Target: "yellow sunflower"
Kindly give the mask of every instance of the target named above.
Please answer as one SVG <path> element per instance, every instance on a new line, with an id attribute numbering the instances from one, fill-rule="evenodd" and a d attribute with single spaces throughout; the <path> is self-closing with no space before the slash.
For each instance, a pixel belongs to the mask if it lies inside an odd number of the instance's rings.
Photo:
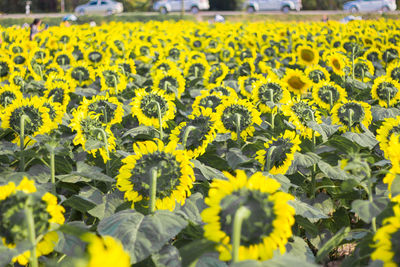
<path id="1" fill-rule="evenodd" d="M 210 84 L 216 84 L 220 85 L 223 82 L 229 71 L 229 68 L 223 63 L 217 63 L 212 65 L 211 66 L 210 71 L 209 71 L 207 76 L 204 79 L 204 83 L 206 86 Z"/>
<path id="2" fill-rule="evenodd" d="M 217 243 L 217 249 L 220 254 L 219 258 L 224 261 L 228 261 L 232 259 L 232 242 L 234 234 L 232 230 L 236 211 L 243 208 L 249 211 L 249 217 L 243 220 L 239 243 L 238 260 L 257 260 L 264 261 L 272 258 L 275 250 L 279 250 L 282 255 L 285 251 L 285 246 L 292 233 L 291 227 L 294 223 L 294 218 L 295 210 L 287 202 L 295 198 L 292 195 L 279 191 L 280 184 L 276 180 L 266 177 L 259 171 L 248 178 L 246 174 L 243 170 L 236 170 L 236 177 L 227 172 L 223 172 L 227 180 L 214 179 L 211 185 L 208 196 L 205 200 L 207 207 L 201 214 L 202 218 L 205 223 L 204 230 L 204 236 L 208 239 Z"/>
<path id="3" fill-rule="evenodd" d="M 88 264 L 84 266 L 91 267 L 112 266 L 114 265 L 120 267 L 130 267 L 130 257 L 128 253 L 124 250 L 123 246 L 120 241 L 110 236 L 99 237 L 93 234 L 88 234 L 83 237 L 83 240 L 89 242 L 87 249 L 89 256 Z"/>
<path id="4" fill-rule="evenodd" d="M 389 65 L 386 71 L 387 76 L 388 76 L 392 79 L 398 82 L 400 82 L 400 62 L 396 62 Z"/>
<path id="5" fill-rule="evenodd" d="M 384 107 L 389 107 L 394 105 L 399 101 L 400 97 L 400 84 L 395 80 L 394 80 L 387 76 L 382 76 L 374 80 L 374 83 L 371 90 L 371 95 L 373 99 L 378 100 L 379 104 L 380 105 Z"/>
<path id="6" fill-rule="evenodd" d="M 240 92 L 243 96 L 248 98 L 249 99 L 251 98 L 252 94 L 253 87 L 254 83 L 265 78 L 264 77 L 262 74 L 257 74 L 255 73 L 248 76 L 242 76 L 238 78 L 238 83 L 240 90 Z"/>
<path id="7" fill-rule="evenodd" d="M 191 60 L 185 64 L 184 72 L 184 76 L 187 77 L 204 78 L 209 77 L 210 65 L 209 65 L 207 60 L 203 58 L 196 58 L 198 59 Z"/>
<path id="8" fill-rule="evenodd" d="M 368 128 L 372 120 L 371 108 L 370 105 L 364 102 L 354 101 L 346 101 L 342 103 L 338 103 L 331 109 L 332 124 L 337 124 L 341 126 L 339 129 L 342 131 L 350 131 L 361 132 L 361 123 L 364 127 Z"/>
<path id="9" fill-rule="evenodd" d="M 297 52 L 298 62 L 300 65 L 307 66 L 317 65 L 319 61 L 319 54 L 318 50 L 312 47 L 304 45 L 297 47 Z"/>
<path id="10" fill-rule="evenodd" d="M 20 88 L 14 85 L 2 85 L 0 88 L 0 113 L 17 98 L 22 98 L 23 96 L 20 90 Z"/>
<path id="11" fill-rule="evenodd" d="M 118 94 L 126 89 L 127 85 L 126 77 L 120 72 L 120 70 L 119 66 L 113 65 L 115 66 L 111 66 L 107 64 L 106 65 L 100 66 L 97 70 L 97 75 L 100 79 L 101 89 L 101 91 L 106 91 L 111 95 L 118 95 Z"/>
<path id="12" fill-rule="evenodd" d="M 332 82 L 325 81 L 321 81 L 313 87 L 312 92 L 313 100 L 319 107 L 330 110 L 337 103 L 344 102 L 347 97 L 347 92 L 343 88 L 336 84 Z"/>
<path id="13" fill-rule="evenodd" d="M 303 72 L 299 70 L 287 69 L 286 68 L 286 73 L 284 77 L 282 79 L 283 82 L 287 84 L 287 86 L 288 90 L 298 96 L 301 96 L 307 93 L 307 91 L 310 87 L 311 86 L 311 82 Z"/>
<path id="14" fill-rule="evenodd" d="M 177 97 L 179 99 L 181 96 L 185 91 L 185 80 L 180 72 L 176 69 L 174 70 L 172 69 L 166 72 L 162 72 L 160 71 L 156 72 L 155 76 L 153 80 L 153 88 L 156 90 L 162 90 L 166 92 L 169 96 Z"/>
<path id="15" fill-rule="evenodd" d="M 8 79 L 11 74 L 13 73 L 15 64 L 7 57 L 3 56 L 1 56 L 0 59 L 0 82 L 1 82 Z"/>
<path id="16" fill-rule="evenodd" d="M 196 97 L 194 101 L 193 100 L 192 109 L 195 110 L 201 108 L 201 107 L 206 108 L 211 108 L 213 112 L 216 112 L 216 109 L 220 104 L 225 97 L 221 94 L 223 93 L 215 93 L 211 94 L 208 90 L 202 90 L 200 95 Z"/>
<path id="17" fill-rule="evenodd" d="M 390 149 L 389 145 L 390 137 L 393 135 L 391 134 L 395 134 L 399 135 L 400 133 L 400 116 L 398 116 L 394 118 L 386 118 L 379 129 L 377 129 L 377 133 L 376 138 L 379 143 L 380 149 L 385 152 L 385 156 L 388 157 L 388 149 Z"/>
<path id="18" fill-rule="evenodd" d="M 345 67 L 349 65 L 348 62 L 347 58 L 343 55 L 339 53 L 332 53 L 331 55 L 327 56 L 326 61 L 327 66 L 331 67 L 333 72 L 334 73 L 339 76 L 343 76 L 346 74 L 345 71 Z"/>
<path id="19" fill-rule="evenodd" d="M 66 74 L 68 78 L 74 82 L 74 85 L 81 86 L 79 87 L 87 86 L 93 83 L 95 79 L 95 73 L 94 69 L 85 63 L 81 61 L 79 61 L 71 66 L 71 67 L 67 72 Z"/>
<path id="20" fill-rule="evenodd" d="M 308 67 L 305 69 L 305 73 L 306 75 L 313 84 L 317 84 L 322 81 L 330 81 L 330 76 L 327 70 L 319 65 L 316 65 Z"/>
<path id="21" fill-rule="evenodd" d="M 156 142 L 150 141 L 140 142 L 133 144 L 134 155 L 131 155 L 122 160 L 123 165 L 120 169 L 117 178 L 117 186 L 120 191 L 124 192 L 124 198 L 132 203 L 132 209 L 136 203 L 145 200 L 149 200 L 150 193 L 149 188 L 151 181 L 151 174 L 155 171 L 157 176 L 156 209 L 174 210 L 176 203 L 183 205 L 187 197 L 191 194 L 190 190 L 193 186 L 195 180 L 192 163 L 184 150 L 177 149 L 176 142 L 171 142 L 166 145 L 161 141 L 157 139 Z"/>
<path id="22" fill-rule="evenodd" d="M 264 113 L 271 112 L 271 108 L 277 104 L 285 104 L 291 101 L 291 96 L 284 83 L 277 79 L 272 79 L 268 78 L 266 79 L 262 79 L 258 81 L 253 84 L 252 99 L 256 106 L 258 105 L 260 111 Z"/>
<path id="23" fill-rule="evenodd" d="M 235 89 L 232 88 L 228 86 L 215 84 L 209 84 L 206 88 L 209 92 L 211 94 L 218 94 L 227 97 L 232 97 L 236 98 L 238 97 L 236 92 Z"/>
<path id="24" fill-rule="evenodd" d="M 67 107 L 69 103 L 70 99 L 69 94 L 69 88 L 68 84 L 60 81 L 56 81 L 52 82 L 46 83 L 46 90 L 44 91 L 44 95 L 45 97 L 53 102 L 61 104 L 63 107 Z"/>

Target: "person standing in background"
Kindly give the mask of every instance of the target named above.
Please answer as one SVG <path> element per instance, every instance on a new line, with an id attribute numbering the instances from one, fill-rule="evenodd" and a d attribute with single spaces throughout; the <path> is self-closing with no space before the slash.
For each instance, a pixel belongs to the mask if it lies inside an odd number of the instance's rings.
<path id="1" fill-rule="evenodd" d="M 44 30 L 39 30 L 39 28 L 41 24 L 41 19 L 36 18 L 30 26 L 30 38 L 31 42 L 33 40 L 35 35 Z"/>

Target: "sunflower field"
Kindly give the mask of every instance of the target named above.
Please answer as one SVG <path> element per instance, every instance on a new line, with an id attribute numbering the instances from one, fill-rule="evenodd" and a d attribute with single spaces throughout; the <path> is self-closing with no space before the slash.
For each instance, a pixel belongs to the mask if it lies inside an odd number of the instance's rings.
<path id="1" fill-rule="evenodd" d="M 280 23 L 275 22 L 235 23 L 156 22 L 140 23 L 109 23 L 94 28 L 87 25 L 48 28 L 29 41 L 29 30 L 14 27 L 0 28 L 3 36 L 0 51 L 0 266 L 105 266 L 174 266 L 351 266 L 392 267 L 400 264 L 400 22 L 394 19 L 377 21 Z"/>

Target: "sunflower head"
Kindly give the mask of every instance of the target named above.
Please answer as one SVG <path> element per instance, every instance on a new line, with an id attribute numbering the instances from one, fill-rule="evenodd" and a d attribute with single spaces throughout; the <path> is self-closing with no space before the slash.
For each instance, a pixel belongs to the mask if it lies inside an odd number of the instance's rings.
<path id="1" fill-rule="evenodd" d="M 341 103 L 336 104 L 332 109 L 331 114 L 332 112 L 332 123 L 341 125 L 341 131 L 354 131 L 359 132 L 361 129 L 361 125 L 368 128 L 372 120 L 372 117 L 370 109 L 370 105 L 364 102 L 352 101 Z"/>
<path id="2" fill-rule="evenodd" d="M 330 80 L 330 76 L 327 70 L 318 65 L 314 66 L 305 68 L 305 73 L 306 75 L 312 83 L 317 84 L 322 81 L 328 81 Z"/>
<path id="3" fill-rule="evenodd" d="M 68 74 L 69 78 L 77 85 L 83 87 L 81 86 L 86 86 L 92 84 L 95 79 L 95 73 L 93 69 L 87 65 L 83 63 L 78 63 L 76 64 L 75 64 L 69 69 Z"/>
<path id="4" fill-rule="evenodd" d="M 185 151 L 177 149 L 175 141 L 165 145 L 159 139 L 155 142 L 151 141 L 140 142 L 133 145 L 134 155 L 127 156 L 123 161 L 124 165 L 120 169 L 117 178 L 117 186 L 125 195 L 125 199 L 132 202 L 132 207 L 134 207 L 135 203 L 144 200 L 146 203 L 149 199 L 149 192 L 151 175 L 154 170 L 157 176 L 156 209 L 166 209 L 172 211 L 175 207 L 176 203 L 183 205 L 187 196 L 189 196 L 195 178 L 191 163 Z"/>
<path id="5" fill-rule="evenodd" d="M 321 82 L 319 83 L 313 87 L 312 95 L 315 103 L 321 107 L 322 108 L 327 109 L 331 109 L 335 104 L 343 101 L 347 98 L 347 94 L 345 90 L 341 87 L 332 82 Z"/>
<path id="6" fill-rule="evenodd" d="M 375 69 L 372 63 L 365 58 L 360 57 L 356 59 L 354 63 L 354 70 L 355 78 L 363 82 L 368 82 L 373 75 L 374 75 Z"/>
<path id="7" fill-rule="evenodd" d="M 287 85 L 288 88 L 290 92 L 295 93 L 293 94 L 302 96 L 301 95 L 305 94 L 311 85 L 311 83 L 309 79 L 305 76 L 303 72 L 299 70 L 288 69 L 286 70 L 286 74 L 283 79 L 283 80 Z"/>
<path id="8" fill-rule="evenodd" d="M 385 63 L 389 63 L 399 58 L 400 54 L 399 49 L 395 46 L 389 46 L 385 47 L 382 53 L 382 59 Z"/>
<path id="9" fill-rule="evenodd" d="M 213 112 L 215 112 L 217 107 L 219 106 L 222 101 L 224 97 L 222 94 L 218 93 L 210 94 L 209 90 L 202 90 L 201 95 L 196 97 L 193 103 L 192 108 L 194 110 L 201 108 L 208 108 L 212 109 Z"/>
<path id="10" fill-rule="evenodd" d="M 310 66 L 318 64 L 319 60 L 319 57 L 318 50 L 314 49 L 313 47 L 307 46 L 301 46 L 297 48 L 298 60 L 299 64 L 306 66 Z"/>
<path id="11" fill-rule="evenodd" d="M 375 78 L 374 84 L 371 91 L 372 98 L 378 101 L 381 106 L 386 107 L 392 106 L 398 102 L 400 98 L 400 94 L 399 92 L 400 88 L 400 84 L 396 81 L 386 76 L 382 76 L 376 79 Z"/>
<path id="12" fill-rule="evenodd" d="M 183 93 L 184 93 L 185 89 L 185 80 L 180 72 L 176 69 L 172 70 L 170 70 L 166 72 L 158 71 L 155 76 L 153 81 L 154 83 L 153 88 L 155 88 L 155 90 L 161 90 L 165 91 L 168 95 L 180 98 Z"/>
<path id="13" fill-rule="evenodd" d="M 187 63 L 184 71 L 185 77 L 187 77 L 204 78 L 209 76 L 210 67 L 207 61 L 203 58 L 197 58 L 199 59 L 192 60 Z"/>
<path id="14" fill-rule="evenodd" d="M 398 63 L 391 63 L 387 69 L 387 75 L 394 80 L 398 82 L 400 82 L 400 64 Z"/>
<path id="15" fill-rule="evenodd" d="M 285 84 L 281 82 L 277 79 L 264 79 L 254 83 L 254 87 L 252 97 L 253 101 L 259 105 L 260 111 L 265 113 L 270 112 L 272 107 L 276 104 L 281 103 L 286 103 L 291 100 L 289 91 L 286 88 Z"/>
<path id="16" fill-rule="evenodd" d="M 384 151 L 386 157 L 388 157 L 388 149 L 390 149 L 389 143 L 390 139 L 393 134 L 400 135 L 400 116 L 398 116 L 394 118 L 386 118 L 379 129 L 377 129 L 377 133 L 376 138 L 378 142 L 379 140 L 379 145 L 382 151 Z"/>
<path id="17" fill-rule="evenodd" d="M 100 115 L 97 118 L 105 125 L 112 125 L 118 123 L 122 121 L 123 114 L 123 110 L 122 103 L 120 103 L 116 97 L 111 97 L 107 95 L 103 96 L 98 95 L 89 100 L 85 98 L 83 100 L 82 106 L 87 112 Z"/>
<path id="18" fill-rule="evenodd" d="M 327 63 L 326 61 L 327 66 L 331 67 L 333 72 L 334 73 L 339 76 L 344 76 L 345 74 L 345 68 L 348 64 L 347 65 L 347 60 L 345 56 L 339 53 L 332 53 L 331 55 L 327 56 Z"/>
<path id="19" fill-rule="evenodd" d="M 5 57 L 0 57 L 0 82 L 6 80 L 12 73 L 14 69 L 14 65 L 12 61 Z"/>
<path id="20" fill-rule="evenodd" d="M 20 90 L 17 86 L 13 85 L 5 85 L 0 88 L 0 112 L 9 105 L 16 99 L 18 98 L 22 98 L 23 96 Z"/>
<path id="21" fill-rule="evenodd" d="M 285 253 L 285 245 L 292 234 L 291 227 L 294 222 L 294 209 L 286 202 L 294 198 L 289 194 L 278 191 L 280 184 L 274 179 L 265 177 L 262 173 L 258 172 L 249 177 L 246 174 L 243 170 L 236 170 L 236 177 L 224 171 L 227 180 L 222 180 L 214 179 L 205 202 L 209 206 L 201 214 L 203 220 L 206 224 L 204 227 L 204 234 L 206 238 L 217 243 L 217 249 L 220 253 L 220 260 L 229 261 L 232 257 L 231 253 L 232 247 L 231 242 L 233 234 L 233 223 L 236 211 L 241 207 L 247 208 L 250 212 L 250 216 L 243 221 L 240 239 L 239 260 L 266 260 L 273 257 L 273 252 L 279 249 L 281 253 Z"/>

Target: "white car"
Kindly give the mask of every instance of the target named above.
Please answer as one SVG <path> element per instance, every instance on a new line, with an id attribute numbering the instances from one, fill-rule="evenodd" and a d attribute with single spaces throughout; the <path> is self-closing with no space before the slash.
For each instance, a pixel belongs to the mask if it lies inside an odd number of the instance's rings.
<path id="1" fill-rule="evenodd" d="M 82 15 L 98 13 L 101 13 L 109 15 L 117 13 L 122 13 L 123 11 L 123 4 L 112 0 L 91 0 L 91 1 L 85 4 L 77 6 L 75 9 L 75 13 Z"/>
<path id="2" fill-rule="evenodd" d="M 182 1 L 180 0 L 162 0 L 154 3 L 153 8 L 155 11 L 159 11 L 162 14 L 166 14 L 169 12 L 173 12 L 180 11 L 181 9 L 181 5 Z M 207 10 L 210 8 L 208 0 L 184 0 L 184 7 L 185 11 L 190 11 L 194 14 L 196 14 L 201 10 Z"/>
<path id="3" fill-rule="evenodd" d="M 384 12 L 393 11 L 397 8 L 395 0 L 354 0 L 356 1 L 351 1 L 344 3 L 343 8 L 343 10 L 349 11 L 353 13 L 360 12 L 367 12 L 382 11 Z"/>
<path id="4" fill-rule="evenodd" d="M 277 10 L 281 10 L 282 12 L 286 13 L 292 10 L 300 11 L 302 7 L 302 3 L 301 0 L 249 0 L 244 3 L 243 9 L 244 8 L 249 13 L 253 13 L 257 11 Z"/>

